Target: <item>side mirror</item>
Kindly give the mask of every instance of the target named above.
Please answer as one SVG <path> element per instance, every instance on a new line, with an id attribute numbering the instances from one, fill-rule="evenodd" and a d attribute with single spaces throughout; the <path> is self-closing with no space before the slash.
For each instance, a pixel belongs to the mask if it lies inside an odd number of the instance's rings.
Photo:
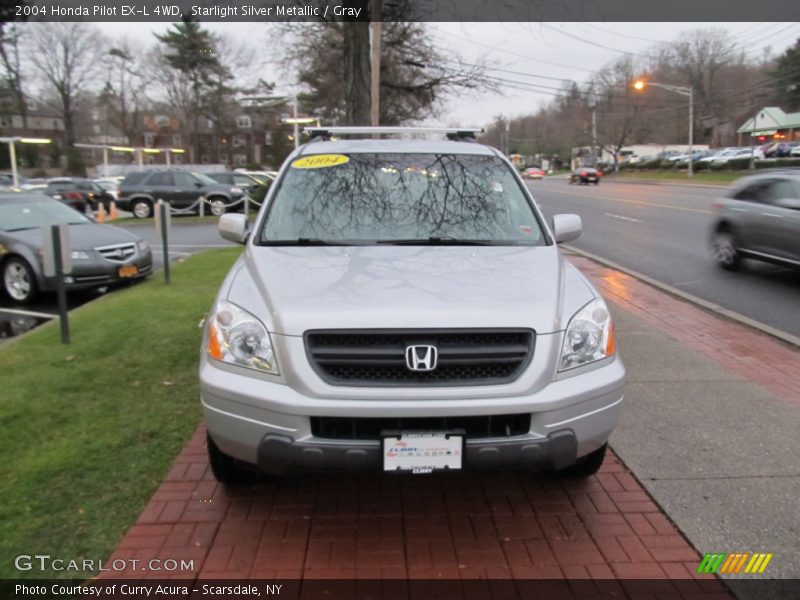
<path id="1" fill-rule="evenodd" d="M 243 214 L 231 213 L 221 215 L 218 224 L 218 230 L 222 238 L 240 244 L 244 244 L 249 236 L 249 223 L 247 217 Z"/>
<path id="2" fill-rule="evenodd" d="M 203 187 L 204 184 L 202 182 L 197 181 L 194 185 L 199 188 L 202 187 Z"/>
<path id="3" fill-rule="evenodd" d="M 553 233 L 557 244 L 572 241 L 580 237 L 582 230 L 582 222 L 580 216 L 575 214 L 558 214 L 553 217 Z"/>
<path id="4" fill-rule="evenodd" d="M 783 208 L 796 210 L 800 210 L 800 199 L 794 198 L 782 198 L 775 201 L 774 204 L 775 206 Z"/>

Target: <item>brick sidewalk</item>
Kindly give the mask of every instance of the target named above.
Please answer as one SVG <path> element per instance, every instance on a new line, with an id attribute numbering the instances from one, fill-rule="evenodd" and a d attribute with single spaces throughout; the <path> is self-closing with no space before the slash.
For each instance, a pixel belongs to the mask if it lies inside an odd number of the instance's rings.
<path id="1" fill-rule="evenodd" d="M 168 475 L 110 560 L 125 558 L 195 559 L 195 575 L 201 578 L 314 579 L 360 578 L 489 579 L 596 579 L 633 578 L 677 580 L 674 589 L 685 593 L 724 590 L 712 576 L 694 574 L 701 558 L 614 455 L 610 454 L 599 474 L 586 480 L 565 481 L 516 472 L 443 474 L 419 477 L 377 474 L 304 476 L 247 488 L 227 488 L 214 481 L 206 460 L 204 427 L 200 427 L 178 457 Z M 141 577 L 142 573 L 129 571 L 122 575 Z M 615 583 L 605 580 L 604 589 Z"/>
<path id="2" fill-rule="evenodd" d="M 602 295 L 609 301 L 629 311 L 671 337 L 706 356 L 722 366 L 758 384 L 785 402 L 800 406 L 800 388 L 797 384 L 797 375 L 800 371 L 800 351 L 777 339 L 736 322 L 723 318 L 682 299 L 676 298 L 626 274 L 599 264 L 587 258 L 571 255 L 569 260 L 591 279 Z"/>
<path id="3" fill-rule="evenodd" d="M 566 481 L 523 473 L 454 473 L 420 477 L 377 474 L 304 476 L 242 489 L 225 488 L 213 479 L 206 460 L 204 427 L 200 427 L 180 455 L 136 523 L 127 533 L 111 558 L 195 559 L 193 578 L 313 579 L 358 578 L 380 579 L 551 579 L 594 580 L 599 588 L 625 594 L 618 579 L 664 579 L 665 591 L 683 594 L 719 592 L 719 597 L 730 597 L 716 578 L 694 574 L 701 558 L 616 457 L 610 453 L 600 473 L 583 481 Z M 800 353 L 783 343 L 737 323 L 730 322 L 624 274 L 574 255 L 570 260 L 588 275 L 606 298 L 670 336 L 762 386 L 784 401 L 800 405 L 800 393 L 791 376 L 800 371 Z M 128 576 L 142 577 L 141 572 L 127 572 Z"/>

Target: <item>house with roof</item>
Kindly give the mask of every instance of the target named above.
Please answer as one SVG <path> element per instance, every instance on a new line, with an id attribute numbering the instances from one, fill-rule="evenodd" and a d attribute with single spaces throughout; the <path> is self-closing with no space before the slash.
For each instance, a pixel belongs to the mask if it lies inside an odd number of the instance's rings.
<path id="1" fill-rule="evenodd" d="M 755 143 L 763 143 L 775 140 L 795 141 L 800 140 L 800 112 L 786 113 L 779 107 L 764 107 L 749 119 L 737 130 L 738 136 L 738 146 L 750 145 L 752 140 Z"/>

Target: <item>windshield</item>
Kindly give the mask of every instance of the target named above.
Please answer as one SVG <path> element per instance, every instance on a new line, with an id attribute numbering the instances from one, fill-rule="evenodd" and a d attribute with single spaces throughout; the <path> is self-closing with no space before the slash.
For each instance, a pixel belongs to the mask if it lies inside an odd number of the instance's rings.
<path id="1" fill-rule="evenodd" d="M 444 243 L 477 242 L 503 244 L 545 244 L 544 236 L 532 207 L 509 167 L 495 156 L 418 154 L 360 153 L 348 155 L 334 154 L 305 156 L 295 160 L 280 181 L 280 187 L 271 203 L 267 217 L 257 239 L 263 244 L 320 243 Z"/>
<path id="2" fill-rule="evenodd" d="M 27 229 L 56 224 L 81 224 L 90 223 L 90 220 L 76 211 L 59 202 L 45 198 L 37 199 L 29 197 L 0 200 L 0 231 L 11 231 Z"/>

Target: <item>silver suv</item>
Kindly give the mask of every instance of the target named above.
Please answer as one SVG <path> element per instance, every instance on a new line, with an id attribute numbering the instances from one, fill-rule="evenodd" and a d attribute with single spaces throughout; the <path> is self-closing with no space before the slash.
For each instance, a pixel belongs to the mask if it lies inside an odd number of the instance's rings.
<path id="1" fill-rule="evenodd" d="M 363 469 L 423 473 L 445 469 L 524 467 L 545 468 L 576 475 L 594 474 L 600 466 L 623 403 L 624 367 L 616 351 L 610 312 L 590 282 L 560 254 L 556 244 L 578 238 L 582 223 L 577 215 L 556 215 L 550 228 L 517 172 L 501 152 L 468 139 L 475 131 L 432 130 L 448 134 L 449 140 L 347 139 L 347 135 L 388 133 L 395 129 L 331 128 L 311 131 L 315 138 L 288 157 L 251 228 L 242 214 L 222 215 L 218 226 L 224 238 L 245 244 L 245 250 L 224 280 L 207 321 L 199 372 L 211 467 L 217 479 L 230 484 L 247 480 L 253 470 L 277 475 L 297 470 Z"/>

